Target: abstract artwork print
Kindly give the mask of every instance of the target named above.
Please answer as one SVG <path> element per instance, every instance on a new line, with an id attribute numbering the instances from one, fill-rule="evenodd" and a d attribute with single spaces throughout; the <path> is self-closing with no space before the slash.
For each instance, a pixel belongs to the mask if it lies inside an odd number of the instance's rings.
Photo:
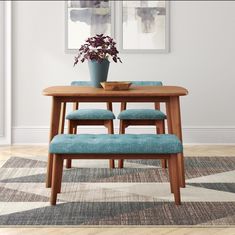
<path id="1" fill-rule="evenodd" d="M 135 50 L 137 51 L 144 50 L 166 51 L 168 48 L 168 39 L 167 41 L 168 33 L 168 1 L 147 1 L 143 0 L 141 1 L 122 1 L 121 5 L 122 15 L 122 50 Z"/>
<path id="2" fill-rule="evenodd" d="M 111 36 L 112 34 L 112 1 L 106 0 L 74 0 L 66 2 L 67 6 L 66 8 L 67 18 L 67 28 L 66 43 L 67 49 L 78 49 L 88 37 L 94 36 L 97 34 L 103 34 Z"/>

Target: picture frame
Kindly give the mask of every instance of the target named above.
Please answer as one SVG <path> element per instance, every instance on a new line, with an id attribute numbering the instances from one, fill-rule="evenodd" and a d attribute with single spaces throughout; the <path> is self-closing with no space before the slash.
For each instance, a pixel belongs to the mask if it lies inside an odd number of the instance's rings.
<path id="1" fill-rule="evenodd" d="M 125 53 L 169 53 L 170 49 L 170 39 L 169 41 L 170 35 L 170 3 L 169 1 L 119 1 L 118 8 L 119 21 L 118 25 L 119 29 L 118 41 L 120 52 Z M 159 47 L 156 43 L 156 47 L 150 48 L 152 47 L 146 48 L 140 44 L 150 45 L 149 40 L 149 34 L 147 37 L 146 43 L 144 43 L 144 36 L 142 35 L 137 35 L 137 31 L 132 30 L 133 28 L 137 28 L 142 22 L 134 22 L 134 17 L 136 18 L 137 12 L 133 13 L 134 9 L 124 9 L 124 4 L 127 3 L 126 6 L 129 5 L 135 6 L 135 2 L 136 2 L 136 8 L 141 14 L 141 6 L 137 6 L 140 2 L 144 2 L 145 6 L 143 6 L 143 16 L 147 13 L 148 18 L 150 14 L 145 10 L 148 10 L 146 2 L 151 2 L 150 12 L 153 9 L 156 13 L 158 8 L 160 13 L 161 14 L 165 14 L 164 20 L 161 19 L 162 22 L 164 22 L 164 32 L 161 32 L 161 34 L 164 34 L 164 43 L 162 38 L 160 44 L 159 42 Z M 154 6 L 154 2 L 165 2 L 165 13 L 164 13 L 164 9 L 160 8 Z M 128 17 L 131 18 L 132 16 L 132 22 L 129 24 L 129 29 L 127 26 L 124 31 L 124 22 Z M 127 16 L 128 12 L 132 12 L 130 17 Z M 129 31 L 128 36 L 124 35 Z M 142 40 L 138 40 L 141 36 L 142 36 Z M 129 40 L 128 43 L 124 40 Z M 131 30 L 134 32 L 130 32 L 130 26 Z M 135 46 L 136 43 L 136 48 Z"/>
<path id="2" fill-rule="evenodd" d="M 95 34 L 103 34 L 102 27 L 102 23 L 108 21 L 105 18 L 105 13 L 107 16 L 106 18 L 110 18 L 110 23 L 109 29 L 110 27 L 109 33 L 104 33 L 114 38 L 115 38 L 115 1 L 109 0 L 109 1 L 86 1 L 88 0 L 82 1 L 76 0 L 70 1 L 66 0 L 65 3 L 65 53 L 76 53 L 80 47 L 88 37 L 95 36 Z M 100 22 L 99 27 L 95 27 L 101 30 L 96 30 L 94 26 L 93 29 L 94 33 L 88 33 L 89 23 L 92 22 L 90 28 L 97 22 Z M 75 21 L 80 17 L 83 22 L 79 25 L 75 26 L 74 20 Z M 101 16 L 96 18 L 96 15 L 91 15 L 94 11 L 98 11 Z M 105 7 L 103 8 L 96 5 L 93 6 L 94 3 L 100 2 L 100 5 L 105 5 Z M 106 4 L 109 3 L 110 12 L 108 14 Z M 84 21 L 87 14 L 87 22 Z M 71 16 L 71 12 L 73 9 L 73 16 Z M 73 17 L 73 22 L 71 21 L 71 17 Z M 79 15 L 80 11 L 82 13 Z M 72 22 L 72 27 L 70 26 Z"/>

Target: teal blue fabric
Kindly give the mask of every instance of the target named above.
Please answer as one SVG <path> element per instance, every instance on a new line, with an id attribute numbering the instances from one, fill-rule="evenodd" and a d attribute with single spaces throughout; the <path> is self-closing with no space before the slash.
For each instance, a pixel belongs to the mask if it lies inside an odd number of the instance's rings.
<path id="1" fill-rule="evenodd" d="M 103 109 L 80 109 L 70 112 L 66 117 L 66 119 L 71 120 L 111 120 L 115 119 L 115 116 L 111 111 Z"/>
<path id="2" fill-rule="evenodd" d="M 89 81 L 73 81 L 72 83 L 71 81 L 71 86 L 91 86 L 91 82 Z"/>
<path id="3" fill-rule="evenodd" d="M 183 151 L 183 147 L 179 139 L 175 135 L 163 134 L 165 135 L 147 134 L 126 134 L 120 135 L 116 134 L 112 135 L 108 134 L 81 134 L 77 135 L 67 134 L 62 134 L 54 137 L 50 144 L 49 149 L 50 153 L 61 154 L 171 154 L 180 153 Z"/>
<path id="4" fill-rule="evenodd" d="M 162 112 L 158 110 L 150 109 L 128 109 L 123 111 L 118 115 L 118 119 L 123 120 L 162 120 L 166 119 L 166 115 Z"/>
<path id="5" fill-rule="evenodd" d="M 139 86 L 162 86 L 162 82 L 160 81 L 129 81 L 132 82 L 132 85 Z M 73 86 L 92 86 L 91 82 L 89 81 L 74 81 L 70 84 Z"/>
<path id="6" fill-rule="evenodd" d="M 129 81 L 132 82 L 132 85 L 139 86 L 162 86 L 163 85 L 161 81 Z"/>

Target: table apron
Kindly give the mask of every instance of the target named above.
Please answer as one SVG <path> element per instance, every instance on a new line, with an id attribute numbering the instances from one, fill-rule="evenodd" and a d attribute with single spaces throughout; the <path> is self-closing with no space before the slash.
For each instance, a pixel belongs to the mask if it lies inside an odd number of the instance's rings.
<path id="1" fill-rule="evenodd" d="M 71 97 L 65 96 L 67 97 L 61 96 L 54 96 L 54 98 L 60 102 L 169 102 L 170 97 L 169 96 L 165 97 L 164 96 L 148 97 L 145 96 L 141 97 L 140 96 L 136 97 L 123 97 L 125 96 L 119 97 L 105 97 L 99 96 L 93 97 L 95 96 L 89 97 L 77 97 L 75 96 Z"/>

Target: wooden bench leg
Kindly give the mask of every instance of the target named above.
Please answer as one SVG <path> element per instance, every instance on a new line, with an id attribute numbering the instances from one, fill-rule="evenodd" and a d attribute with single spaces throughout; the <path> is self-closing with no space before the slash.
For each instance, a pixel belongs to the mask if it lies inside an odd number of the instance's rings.
<path id="1" fill-rule="evenodd" d="M 46 188 L 51 188 L 52 175 L 53 167 L 53 154 L 49 154 L 48 156 L 47 169 L 46 184 Z"/>
<path id="2" fill-rule="evenodd" d="M 181 203 L 180 193 L 179 176 L 178 168 L 177 155 L 171 155 L 169 160 L 170 162 L 170 168 L 171 174 L 172 176 L 170 178 L 172 186 L 172 187 L 174 194 L 175 203 L 176 205 L 180 205 Z"/>
<path id="3" fill-rule="evenodd" d="M 164 122 L 166 121 L 162 120 L 158 120 L 156 123 L 156 130 L 158 134 L 165 134 L 165 124 Z M 167 168 L 167 160 L 163 159 L 161 161 L 162 168 L 165 169 Z"/>
<path id="4" fill-rule="evenodd" d="M 109 120 L 107 123 L 108 133 L 109 134 L 114 134 L 113 120 Z M 115 169 L 115 160 L 111 159 L 109 161 L 109 167 L 113 169 L 114 167 Z"/>
<path id="5" fill-rule="evenodd" d="M 125 134 L 125 121 L 124 120 L 120 120 L 119 134 Z M 123 168 L 124 166 L 124 160 L 123 159 L 119 159 L 118 162 L 118 168 Z"/>
<path id="6" fill-rule="evenodd" d="M 57 193 L 61 193 L 62 180 L 63 176 L 63 168 L 64 160 L 62 157 L 62 162 L 58 163 L 62 165 L 62 167 L 60 166 L 58 166 L 62 168 L 58 173 L 58 181 L 57 179 L 58 182 Z M 61 156 L 60 157 L 61 159 Z"/>
<path id="7" fill-rule="evenodd" d="M 54 155 L 53 158 L 53 164 L 52 181 L 51 196 L 50 201 L 51 205 L 56 205 L 57 195 L 58 191 L 60 191 L 61 183 L 62 174 L 63 168 L 63 158 L 59 155 Z"/>

